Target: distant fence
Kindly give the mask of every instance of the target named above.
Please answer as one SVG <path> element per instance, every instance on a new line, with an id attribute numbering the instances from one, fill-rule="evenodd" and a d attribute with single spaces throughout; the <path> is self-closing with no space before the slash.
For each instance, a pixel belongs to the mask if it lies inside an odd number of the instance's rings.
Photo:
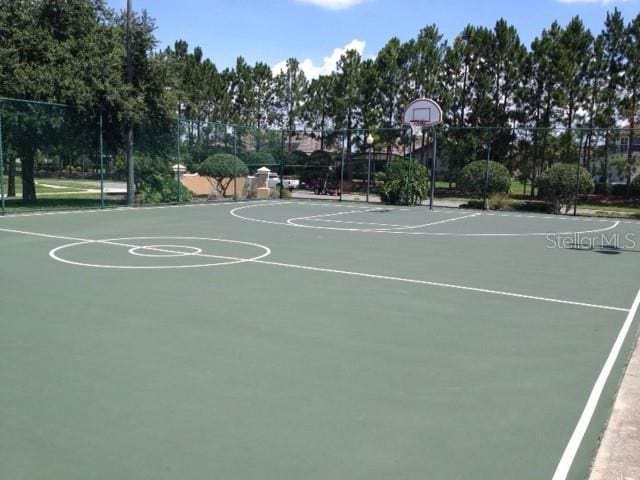
<path id="1" fill-rule="evenodd" d="M 434 205 L 443 205 L 500 208 L 503 201 L 522 208 L 546 209 L 538 194 L 539 178 L 551 165 L 562 163 L 579 166 L 588 172 L 590 186 L 585 189 L 577 174 L 574 207 L 615 204 L 637 205 L 640 187 L 640 130 L 586 128 L 469 127 L 437 126 L 414 136 L 409 128 L 330 130 L 275 130 L 180 118 L 145 118 L 134 120 L 133 128 L 136 204 L 291 196 L 373 202 L 424 203 L 431 190 L 429 171 L 436 165 Z M 122 119 L 105 112 L 91 112 L 62 105 L 0 98 L 0 193 L 2 214 L 26 209 L 95 208 L 126 204 L 127 159 L 127 125 Z M 193 180 L 207 161 L 220 161 L 225 155 L 234 157 L 233 170 L 215 180 Z M 495 197 L 490 188 L 493 174 L 489 160 L 505 166 L 511 179 L 509 199 Z M 486 188 L 470 189 L 460 181 L 463 169 L 473 162 L 485 162 L 486 168 L 475 168 L 476 183 Z M 392 195 L 388 191 L 394 178 L 399 191 Z M 223 177 L 226 189 L 216 188 Z M 261 174 L 258 169 L 269 169 L 270 175 Z"/>

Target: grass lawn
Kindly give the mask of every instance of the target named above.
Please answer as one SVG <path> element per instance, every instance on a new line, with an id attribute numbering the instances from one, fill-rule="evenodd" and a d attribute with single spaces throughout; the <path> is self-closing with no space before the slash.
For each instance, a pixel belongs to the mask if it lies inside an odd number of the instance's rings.
<path id="1" fill-rule="evenodd" d="M 40 184 L 53 185 L 59 187 L 66 187 L 78 190 L 99 189 L 99 181 L 92 182 L 83 179 L 81 180 L 68 179 L 48 178 L 38 178 L 36 181 Z"/>
<path id="2" fill-rule="evenodd" d="M 96 190 L 100 188 L 98 180 L 93 182 L 82 179 L 77 180 L 73 179 L 43 178 L 36 178 L 36 194 L 43 194 L 79 193 L 88 190 Z M 21 178 L 17 177 L 16 180 L 16 194 L 19 196 L 22 192 L 22 185 Z M 3 176 L 3 187 L 5 195 L 8 187 L 8 180 L 6 176 Z"/>
<path id="3" fill-rule="evenodd" d="M 5 200 L 6 211 L 46 210 L 54 210 L 92 208 L 96 208 L 100 207 L 100 200 L 99 195 L 92 194 L 93 195 L 66 197 L 61 198 L 52 196 L 44 198 L 40 197 L 35 204 L 24 204 L 20 198 L 11 198 Z M 107 197 L 104 201 L 105 207 L 114 207 L 121 206 L 125 203 L 122 199 Z"/>
<path id="4" fill-rule="evenodd" d="M 513 180 L 511 186 L 511 193 L 517 195 L 522 195 L 524 191 L 524 185 L 521 181 L 517 180 Z M 436 181 L 436 188 L 441 189 L 450 189 L 450 183 L 447 181 L 438 180 L 440 181 Z M 529 195 L 531 190 L 531 185 L 529 181 L 526 186 L 526 195 Z M 451 188 L 454 189 L 456 188 L 456 182 L 451 183 Z"/>

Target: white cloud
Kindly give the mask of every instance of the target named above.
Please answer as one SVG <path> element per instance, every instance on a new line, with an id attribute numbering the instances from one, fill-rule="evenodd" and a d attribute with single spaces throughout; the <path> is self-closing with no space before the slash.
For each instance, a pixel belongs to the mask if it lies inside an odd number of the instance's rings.
<path id="1" fill-rule="evenodd" d="M 366 0 L 296 0 L 301 3 L 311 4 L 323 8 L 333 10 L 340 10 L 349 8 L 364 2 Z"/>
<path id="2" fill-rule="evenodd" d="M 343 47 L 335 48 L 329 56 L 324 56 L 322 65 L 315 65 L 312 59 L 306 59 L 300 61 L 300 67 L 304 72 L 308 79 L 315 79 L 322 75 L 328 75 L 335 71 L 337 63 L 342 55 L 349 50 L 355 50 L 362 56 L 366 43 L 366 41 L 355 39 Z M 286 69 L 286 59 L 274 65 L 272 69 L 275 74 L 282 72 Z"/>
<path id="3" fill-rule="evenodd" d="M 580 3 L 599 4 L 604 5 L 608 5 L 614 3 L 624 3 L 630 0 L 557 0 L 561 3 L 573 4 Z"/>

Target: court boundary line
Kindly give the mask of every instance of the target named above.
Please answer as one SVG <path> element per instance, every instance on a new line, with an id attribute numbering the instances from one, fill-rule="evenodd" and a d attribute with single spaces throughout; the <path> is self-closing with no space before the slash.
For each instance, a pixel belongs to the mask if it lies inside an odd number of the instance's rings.
<path id="1" fill-rule="evenodd" d="M 308 199 L 304 200 L 295 199 L 286 201 L 256 200 L 243 200 L 235 201 L 231 200 L 215 202 L 145 206 L 135 207 L 121 206 L 101 208 L 94 208 L 48 211 L 35 211 L 27 213 L 15 212 L 8 212 L 4 215 L 0 215 L 0 221 L 9 219 L 39 216 L 106 213 L 140 211 L 161 209 L 207 207 L 253 203 L 258 203 L 266 205 L 286 204 L 319 205 L 330 207 L 368 208 L 347 202 Z M 508 217 L 539 218 L 569 221 L 582 221 L 603 222 L 614 221 L 617 217 L 602 217 L 581 215 L 577 216 L 538 214 L 520 214 L 513 212 L 506 213 L 480 212 L 482 215 Z M 430 213 L 447 213 L 452 211 L 451 207 L 440 207 L 436 206 L 437 210 L 426 210 Z M 619 223 L 640 226 L 640 221 L 621 218 Z M 456 211 L 466 212 L 474 210 L 467 208 L 457 208 Z M 407 210 L 410 208 L 390 208 L 394 210 Z M 388 205 L 380 204 L 381 208 L 390 209 Z M 422 204 L 414 208 L 426 208 Z"/>
<path id="2" fill-rule="evenodd" d="M 461 285 L 400 277 L 342 270 L 293 264 L 263 260 L 252 260 L 246 263 L 257 263 L 304 270 L 332 273 L 343 275 L 394 281 L 462 290 L 518 298 L 547 302 L 614 311 L 627 312 L 630 310 L 624 308 L 574 301 L 509 292 L 497 290 L 486 289 Z"/>
<path id="3" fill-rule="evenodd" d="M 627 308 L 618 307 L 545 297 L 505 291 L 486 289 L 476 287 L 400 277 L 326 268 L 301 265 L 255 259 L 248 259 L 232 257 L 224 257 L 230 260 L 238 260 L 233 263 L 256 263 L 303 270 L 314 271 L 366 278 L 370 278 L 446 288 L 517 298 L 540 301 L 551 303 L 570 305 L 611 311 L 630 312 Z M 79 244 L 90 243 L 142 248 L 169 253 L 183 253 L 129 244 L 119 244 L 109 240 L 96 240 L 84 239 L 10 229 L 0 228 L 0 232 L 4 232 L 64 240 L 71 240 Z M 51 249 L 53 250 L 60 249 L 65 245 Z M 209 256 L 202 254 L 197 254 L 192 256 Z M 211 256 L 215 258 L 221 258 L 221 256 Z M 186 238 L 200 238 L 198 237 L 182 237 Z M 161 238 L 171 238 L 169 237 L 157 237 Z M 109 268 L 104 266 L 100 268 Z M 127 267 L 119 267 L 124 269 Z"/>
<path id="4" fill-rule="evenodd" d="M 407 226 L 403 228 L 385 229 L 375 229 L 328 227 L 297 224 L 295 220 L 313 220 L 313 217 L 324 217 L 328 216 L 355 213 L 351 210 L 334 214 L 326 214 L 304 217 L 292 217 L 283 222 L 277 221 L 257 219 L 240 215 L 236 211 L 251 208 L 292 204 L 299 204 L 314 205 L 309 203 L 297 202 L 272 202 L 267 204 L 259 204 L 245 205 L 233 209 L 229 212 L 232 216 L 245 221 L 310 229 L 367 233 L 381 233 L 405 235 L 414 235 L 448 237 L 492 237 L 507 238 L 542 237 L 552 235 L 581 235 L 605 232 L 616 228 L 623 222 L 619 220 L 606 220 L 614 224 L 599 229 L 563 232 L 540 232 L 518 233 L 466 233 L 444 232 L 414 232 L 405 231 L 409 229 L 422 228 L 428 226 L 451 222 L 461 219 L 482 216 L 483 212 L 476 212 L 471 214 L 454 217 L 444 220 L 416 226 Z M 376 209 L 363 210 L 365 211 L 375 211 Z M 538 218 L 547 219 L 547 217 L 534 217 Z"/>
<path id="5" fill-rule="evenodd" d="M 378 208 L 359 211 L 348 211 L 328 214 L 324 214 L 301 217 L 294 217 L 286 220 L 286 224 L 296 227 L 305 228 L 311 228 L 342 231 L 380 232 L 385 232 L 398 231 L 398 233 L 403 233 L 407 230 L 417 229 L 440 224 L 447 223 L 467 218 L 479 216 L 479 212 L 471 214 L 454 217 L 443 220 L 417 225 L 395 225 L 388 229 L 380 228 L 375 228 L 367 229 L 357 228 L 351 229 L 335 227 L 322 227 L 311 225 L 306 225 L 295 222 L 307 220 L 312 221 L 330 222 L 333 220 L 327 220 L 326 217 L 343 215 L 357 213 L 371 212 L 380 211 Z M 365 222 L 352 222 L 353 225 L 357 224 L 370 225 L 385 225 Z M 339 223 L 352 223 L 348 221 L 335 221 Z"/>
<path id="6" fill-rule="evenodd" d="M 612 370 L 637 314 L 640 306 L 640 289 L 639 289 L 616 339 L 588 397 L 586 404 L 569 440 L 553 475 L 552 480 L 565 480 L 569 473 L 580 446 L 592 419 Z"/>

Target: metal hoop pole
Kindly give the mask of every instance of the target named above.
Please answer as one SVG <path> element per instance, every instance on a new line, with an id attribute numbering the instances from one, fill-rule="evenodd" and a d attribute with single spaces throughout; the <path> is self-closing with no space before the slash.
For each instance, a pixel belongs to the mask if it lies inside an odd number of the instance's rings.
<path id="1" fill-rule="evenodd" d="M 103 115 L 101 111 L 99 117 L 99 151 L 100 173 L 100 208 L 104 210 L 104 163 L 103 140 Z"/>
<path id="2" fill-rule="evenodd" d="M 4 167 L 3 152 L 2 129 L 2 117 L 0 112 L 0 213 L 3 217 L 5 214 L 5 206 L 4 185 Z"/>
<path id="3" fill-rule="evenodd" d="M 437 150 L 437 136 L 435 127 L 436 126 L 432 127 L 433 143 L 433 150 L 432 163 L 430 196 L 429 209 L 433 211 L 433 207 L 435 192 L 436 174 L 437 162 L 436 158 Z"/>
<path id="4" fill-rule="evenodd" d="M 344 181 L 344 167 L 346 160 L 346 150 L 347 146 L 346 137 L 348 130 L 343 134 L 342 145 L 343 151 L 342 156 L 341 167 L 340 180 L 339 197 L 339 201 L 342 202 L 342 196 Z"/>

